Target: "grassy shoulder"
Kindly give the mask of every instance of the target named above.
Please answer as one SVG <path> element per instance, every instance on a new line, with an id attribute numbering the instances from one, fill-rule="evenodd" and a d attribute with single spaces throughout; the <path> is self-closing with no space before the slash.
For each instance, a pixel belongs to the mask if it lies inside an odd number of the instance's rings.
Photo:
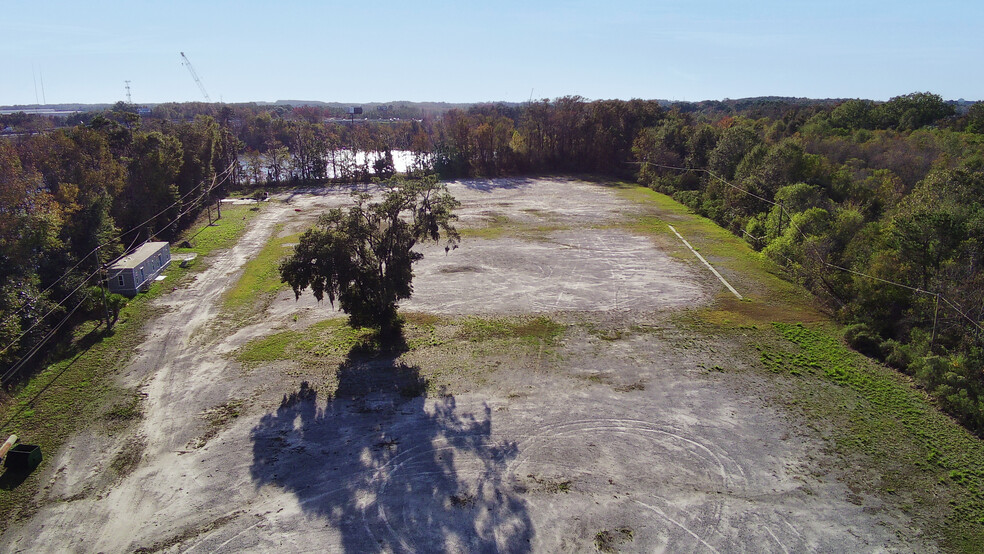
<path id="1" fill-rule="evenodd" d="M 324 320 L 303 328 L 283 330 L 251 341 L 232 354 L 247 371 L 272 364 L 286 363 L 283 373 L 293 379 L 310 381 L 326 394 L 333 394 L 338 385 L 337 371 L 351 361 L 390 358 L 392 363 L 416 367 L 427 381 L 429 392 L 447 391 L 462 392 L 462 388 L 482 384 L 498 368 L 517 364 L 536 369 L 546 365 L 566 331 L 565 325 L 545 316 L 525 316 L 488 318 L 472 317 L 449 318 L 411 312 L 402 314 L 404 345 L 395 351 L 383 349 L 375 330 L 368 328 L 353 328 L 341 317 Z"/>
<path id="2" fill-rule="evenodd" d="M 984 443 L 938 410 L 924 392 L 915 388 L 910 379 L 847 348 L 839 338 L 836 326 L 828 324 L 811 325 L 776 323 L 772 326 L 782 339 L 779 344 L 766 342 L 757 346 L 762 366 L 769 371 L 792 378 L 783 399 L 786 408 L 823 425 L 830 450 L 858 469 L 844 473 L 843 478 L 852 490 L 897 499 L 897 505 L 952 551 L 977 553 L 984 542 Z"/>
<path id="3" fill-rule="evenodd" d="M 293 246 L 299 241 L 301 233 L 285 236 L 281 236 L 283 225 L 278 225 L 268 242 L 255 257 L 247 261 L 240 277 L 231 289 L 223 295 L 223 310 L 234 321 L 242 321 L 265 310 L 273 296 L 288 286 L 281 279 L 279 272 L 279 263 L 293 251 Z"/>
<path id="4" fill-rule="evenodd" d="M 51 356 L 47 366 L 11 392 L 7 402 L 0 406 L 0 431 L 5 437 L 15 432 L 24 443 L 39 444 L 46 461 L 27 477 L 5 473 L 0 479 L 0 510 L 7 515 L 0 524 L 0 531 L 17 518 L 33 514 L 45 467 L 64 443 L 74 432 L 93 424 L 105 424 L 111 429 L 140 418 L 140 397 L 135 391 L 122 388 L 113 381 L 112 375 L 125 366 L 144 339 L 144 325 L 162 309 L 152 301 L 170 291 L 206 265 L 200 263 L 184 268 L 173 262 L 165 271 L 166 280 L 154 284 L 149 291 L 131 299 L 121 312 L 119 321 L 110 332 L 97 322 L 89 322 L 76 329 L 73 340 Z M 197 226 L 183 240 L 191 240 L 191 249 L 174 248 L 175 253 L 194 253 L 205 259 L 212 252 L 233 246 L 255 212 L 239 206 L 223 209 L 223 218 L 212 225 Z"/>
<path id="5" fill-rule="evenodd" d="M 826 320 L 809 301 L 810 294 L 802 287 L 785 279 L 781 268 L 753 249 L 743 240 L 704 217 L 694 214 L 685 206 L 665 195 L 639 185 L 621 183 L 612 185 L 618 195 L 644 207 L 643 213 L 628 219 L 624 225 L 625 229 L 634 233 L 652 237 L 661 248 L 672 256 L 692 265 L 699 271 L 707 271 L 669 227 L 671 225 L 699 252 L 746 298 L 741 302 L 727 291 L 723 291 L 703 316 L 740 325 L 767 323 L 772 321 L 805 322 Z"/>
<path id="6" fill-rule="evenodd" d="M 921 529 L 940 542 L 947 551 L 978 552 L 984 541 L 984 443 L 937 409 L 929 397 L 907 377 L 848 348 L 842 340 L 842 328 L 814 308 L 808 291 L 783 279 L 780 269 L 731 233 L 666 196 L 637 185 L 616 185 L 618 194 L 645 207 L 644 213 L 626 225 L 630 231 L 651 236 L 664 248 L 687 260 L 694 257 L 668 228 L 670 223 L 748 298 L 745 302 L 723 293 L 709 305 L 676 318 L 677 324 L 694 326 L 739 344 L 754 344 L 760 370 L 776 382 L 774 400 L 821 436 L 827 450 L 842 461 L 843 469 L 837 473 L 861 503 L 864 495 L 876 495 L 910 516 Z"/>

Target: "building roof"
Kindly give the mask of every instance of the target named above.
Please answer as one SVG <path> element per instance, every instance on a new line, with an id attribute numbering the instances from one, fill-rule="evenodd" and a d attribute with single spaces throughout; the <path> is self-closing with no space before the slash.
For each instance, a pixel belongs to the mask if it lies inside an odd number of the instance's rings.
<path id="1" fill-rule="evenodd" d="M 122 258 L 108 268 L 112 270 L 125 269 L 131 269 L 136 267 L 155 254 L 170 243 L 164 242 L 148 242 L 139 247 L 138 249 Z"/>

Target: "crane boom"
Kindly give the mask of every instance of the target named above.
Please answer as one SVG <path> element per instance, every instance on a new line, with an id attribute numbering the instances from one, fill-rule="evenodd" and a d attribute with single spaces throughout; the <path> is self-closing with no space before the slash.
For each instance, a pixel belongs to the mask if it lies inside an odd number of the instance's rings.
<path id="1" fill-rule="evenodd" d="M 207 102 L 212 102 L 205 88 L 193 67 L 190 61 L 187 57 L 183 51 L 180 54 L 183 60 L 183 64 L 187 68 L 204 97 Z"/>

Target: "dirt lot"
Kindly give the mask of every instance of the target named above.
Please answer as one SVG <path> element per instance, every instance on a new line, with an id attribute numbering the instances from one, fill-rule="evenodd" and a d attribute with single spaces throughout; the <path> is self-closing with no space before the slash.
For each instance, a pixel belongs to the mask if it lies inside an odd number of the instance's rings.
<path id="1" fill-rule="evenodd" d="M 415 296 L 401 307 L 458 338 L 437 347 L 364 356 L 353 350 L 333 368 L 330 391 L 315 371 L 282 361 L 245 367 L 230 354 L 250 341 L 283 330 L 302 330 L 334 313 L 307 295 L 298 300 L 284 290 L 259 320 L 216 337 L 202 331 L 222 317 L 220 298 L 278 227 L 284 236 L 310 223 L 322 208 L 349 202 L 345 192 L 312 191 L 270 201 L 235 248 L 214 260 L 192 285 L 163 297 L 169 311 L 150 324 L 149 338 L 121 379 L 144 393 L 142 421 L 129 439 L 109 438 L 94 430 L 77 437 L 54 457 L 43 508 L 31 519 L 10 529 L 0 540 L 0 550 L 224 552 L 253 551 L 643 551 L 696 552 L 909 551 L 910 522 L 874 497 L 859 497 L 830 475 L 830 462 L 799 423 L 769 407 L 760 393 L 770 386 L 759 377 L 709 368 L 741 368 L 755 362 L 741 347 L 678 325 L 679 313 L 712 300 L 722 286 L 708 271 L 660 252 L 653 242 L 618 225 L 641 210 L 602 186 L 567 180 L 504 180 L 454 183 L 450 189 L 462 202 L 461 227 L 469 229 L 458 251 L 428 246 L 416 271 Z M 457 335 L 475 317 L 519 317 L 539 313 L 564 326 L 553 342 L 484 343 Z M 106 467 L 126 463 L 125 476 L 108 480 Z"/>

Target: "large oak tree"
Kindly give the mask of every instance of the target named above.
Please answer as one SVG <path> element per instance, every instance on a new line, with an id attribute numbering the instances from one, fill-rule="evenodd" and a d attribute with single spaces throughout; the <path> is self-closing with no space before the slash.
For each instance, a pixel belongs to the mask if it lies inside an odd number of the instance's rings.
<path id="1" fill-rule="evenodd" d="M 381 201 L 372 202 L 372 195 L 361 193 L 356 195 L 356 205 L 346 210 L 338 208 L 328 211 L 319 218 L 318 225 L 303 234 L 293 254 L 280 265 L 280 275 L 291 286 L 297 298 L 308 287 L 320 302 L 326 295 L 333 306 L 337 299 L 341 309 L 349 315 L 351 325 L 393 329 L 397 321 L 397 302 L 412 295 L 412 264 L 422 258 L 422 254 L 412 249 L 421 241 L 445 239 L 447 250 L 458 247 L 459 235 L 453 225 L 456 217 L 453 211 L 459 204 L 444 187 L 431 178 L 425 180 L 399 181 L 390 184 Z"/>

